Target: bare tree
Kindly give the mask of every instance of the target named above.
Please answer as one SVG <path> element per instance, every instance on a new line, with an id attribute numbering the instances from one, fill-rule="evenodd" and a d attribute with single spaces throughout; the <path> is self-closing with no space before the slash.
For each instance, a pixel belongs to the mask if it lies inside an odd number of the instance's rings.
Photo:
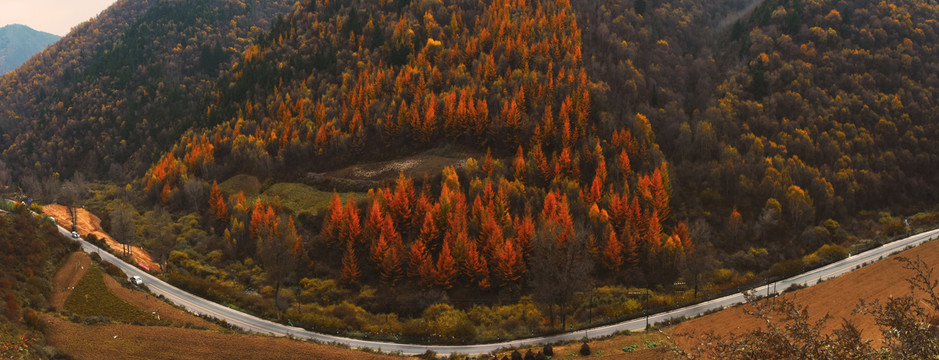
<path id="1" fill-rule="evenodd" d="M 136 240 L 136 229 L 134 221 L 134 209 L 122 201 L 110 212 L 110 217 L 111 221 L 110 226 L 110 234 L 118 242 L 122 244 L 122 255 L 129 256 L 131 247 Z"/>
<path id="2" fill-rule="evenodd" d="M 531 283 L 535 300 L 548 307 L 549 318 L 553 323 L 556 308 L 560 318 L 562 331 L 565 327 L 570 305 L 576 293 L 589 289 L 591 285 L 589 274 L 594 264 L 592 258 L 588 252 L 585 232 L 581 229 L 575 229 L 574 236 L 562 243 L 557 240 L 561 227 L 548 225 L 540 227 L 533 241 L 533 253 L 530 260 Z"/>
<path id="3" fill-rule="evenodd" d="M 71 230 L 76 232 L 77 222 L 77 209 L 84 200 L 87 195 L 88 189 L 83 176 L 81 173 L 76 173 L 71 180 L 63 182 L 61 186 L 59 198 L 62 204 L 65 205 L 71 219 Z"/>
<path id="4" fill-rule="evenodd" d="M 206 184 L 200 180 L 195 178 L 191 178 L 186 181 L 183 187 L 187 202 L 192 212 L 198 212 L 200 207 L 201 206 L 206 203 Z"/>
<path id="5" fill-rule="evenodd" d="M 260 227 L 258 233 L 258 242 L 257 246 L 259 255 L 269 282 L 275 286 L 275 305 L 278 319 L 280 319 L 282 310 L 287 307 L 280 303 L 279 292 L 283 283 L 294 270 L 298 259 L 293 251 L 297 242 L 301 241 L 296 232 L 292 227 L 288 217 L 283 217 L 279 222 L 279 232 L 264 226 Z"/>

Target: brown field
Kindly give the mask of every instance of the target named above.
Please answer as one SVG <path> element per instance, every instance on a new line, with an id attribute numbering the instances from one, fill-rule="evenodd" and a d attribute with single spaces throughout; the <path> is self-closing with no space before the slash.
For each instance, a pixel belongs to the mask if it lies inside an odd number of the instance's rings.
<path id="1" fill-rule="evenodd" d="M 462 167 L 465 163 L 465 159 L 450 158 L 434 155 L 418 155 L 391 161 L 362 164 L 355 165 L 338 170 L 326 173 L 326 176 L 334 178 L 343 178 L 355 180 L 367 180 L 378 181 L 391 178 L 395 178 L 401 173 L 412 178 L 420 179 L 425 174 L 431 176 L 438 175 L 447 166 Z"/>
<path id="2" fill-rule="evenodd" d="M 42 315 L 47 324 L 47 342 L 73 356 L 79 359 L 402 359 L 398 357 L 354 351 L 331 346 L 304 342 L 290 339 L 217 332 L 182 328 L 127 325 L 122 324 L 110 325 L 79 325 L 52 316 Z"/>
<path id="3" fill-rule="evenodd" d="M 873 340 L 872 345 L 879 347 L 883 338 L 879 328 L 872 317 L 866 315 L 853 313 L 860 299 L 885 301 L 891 296 L 904 296 L 910 294 L 909 284 L 905 280 L 914 273 L 903 268 L 903 263 L 896 261 L 893 256 L 836 278 L 808 288 L 782 295 L 791 299 L 798 305 L 805 305 L 813 319 L 819 319 L 826 314 L 832 316 L 825 325 L 825 331 L 829 333 L 835 329 L 840 328 L 843 318 L 852 321 L 862 332 L 862 337 Z M 669 331 L 675 338 L 678 345 L 685 349 L 691 349 L 697 344 L 696 337 L 679 335 L 691 333 L 700 335 L 709 332 L 721 335 L 732 333 L 738 334 L 755 329 L 760 325 L 760 321 L 744 314 L 742 306 L 737 306 L 679 324 Z M 902 253 L 904 257 L 914 259 L 918 256 L 931 266 L 939 266 L 939 241 L 933 241 Z"/>
<path id="4" fill-rule="evenodd" d="M 96 216 L 85 209 L 79 208 L 76 212 L 78 220 L 77 223 L 78 233 L 85 237 L 88 234 L 93 234 L 100 239 L 103 239 L 110 247 L 116 251 L 121 250 L 121 244 L 117 242 L 101 228 L 101 220 Z M 65 206 L 56 204 L 43 206 L 43 213 L 51 217 L 55 218 L 57 222 L 67 228 L 71 223 L 71 219 Z M 142 264 L 154 271 L 159 270 L 159 265 L 153 261 L 149 253 L 137 246 L 132 246 L 132 258 L 136 264 Z"/>
<path id="5" fill-rule="evenodd" d="M 374 354 L 289 339 L 221 332 L 221 327 L 170 305 L 151 295 L 123 287 L 111 277 L 104 276 L 105 284 L 112 293 L 131 304 L 143 310 L 159 314 L 162 319 L 181 327 L 145 326 L 117 324 L 107 325 L 85 325 L 77 324 L 46 314 L 42 315 L 47 325 L 46 334 L 48 343 L 79 359 L 235 359 L 243 358 L 260 359 L 402 359 L 398 357 Z M 53 278 L 52 306 L 61 309 L 72 288 L 85 273 L 91 261 L 87 254 L 75 251 L 62 265 Z"/>
<path id="6" fill-rule="evenodd" d="M 674 357 L 669 352 L 665 343 L 666 337 L 656 332 L 636 333 L 628 335 L 620 335 L 598 340 L 588 340 L 588 344 L 592 352 L 588 357 L 583 357 L 578 353 L 583 343 L 575 342 L 553 346 L 554 355 L 552 359 L 614 359 L 647 360 L 669 358 Z M 496 353 L 496 359 L 500 359 L 504 356 L 511 358 L 511 351 Z M 543 346 L 531 347 L 531 352 L 536 353 L 542 350 Z M 630 352 L 624 351 L 625 347 L 636 345 L 636 349 Z M 655 347 L 650 349 L 645 340 L 655 343 Z M 519 349 L 520 354 L 525 355 L 527 349 Z"/>

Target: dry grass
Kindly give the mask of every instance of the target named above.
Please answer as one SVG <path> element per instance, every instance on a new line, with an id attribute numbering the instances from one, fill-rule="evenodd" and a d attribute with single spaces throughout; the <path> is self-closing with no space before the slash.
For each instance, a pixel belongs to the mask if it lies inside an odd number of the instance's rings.
<path id="1" fill-rule="evenodd" d="M 47 315 L 42 315 L 47 324 L 47 341 L 54 346 L 79 359 L 342 359 L 401 359 L 396 357 L 355 351 L 341 348 L 287 339 L 179 328 L 126 325 L 80 325 Z"/>
<path id="2" fill-rule="evenodd" d="M 842 318 L 852 321 L 862 332 L 862 337 L 873 340 L 873 346 L 882 346 L 882 335 L 872 316 L 853 313 L 860 299 L 885 301 L 891 296 L 904 296 L 910 293 L 909 285 L 905 280 L 913 275 L 912 271 L 903 268 L 903 264 L 890 258 L 872 264 L 839 277 L 805 289 L 782 295 L 791 299 L 798 305 L 806 305 L 813 319 L 818 319 L 828 313 L 831 317 L 827 323 L 824 331 L 829 333 L 840 327 Z M 761 325 L 761 321 L 744 314 L 742 306 L 738 306 L 684 322 L 671 329 L 671 334 L 703 334 L 709 331 L 719 335 L 727 335 L 732 332 L 738 334 L 755 329 Z M 904 252 L 902 256 L 914 259 L 918 256 L 931 266 L 939 266 L 939 241 L 933 241 Z M 690 349 L 699 343 L 694 336 L 675 336 L 676 341 L 683 349 Z"/>
<path id="3" fill-rule="evenodd" d="M 656 332 L 647 333 L 643 332 L 626 335 L 618 335 L 598 340 L 587 340 L 592 352 L 589 356 L 580 356 L 579 351 L 583 342 L 574 342 L 553 346 L 554 355 L 551 359 L 592 359 L 596 358 L 603 359 L 666 359 L 675 357 L 665 348 L 666 337 Z M 504 355 L 511 359 L 511 351 L 498 352 L 496 359 L 501 359 Z M 542 350 L 543 346 L 531 347 L 531 352 L 536 353 Z M 519 351 L 523 356 L 528 349 L 520 349 Z"/>
<path id="4" fill-rule="evenodd" d="M 250 175 L 240 174 L 242 175 L 236 175 L 219 184 L 219 189 L 229 194 L 235 194 L 239 192 L 243 192 L 246 198 L 252 198 L 257 196 L 260 192 L 261 184 L 258 178 Z"/>
<path id="5" fill-rule="evenodd" d="M 310 215 L 317 215 L 325 211 L 328 207 L 333 195 L 332 191 L 321 191 L 307 185 L 298 183 L 276 183 L 262 193 L 262 197 L 271 200 L 276 197 L 285 208 L 298 215 L 302 213 L 307 213 Z M 358 201 L 366 198 L 366 193 L 339 193 L 344 202 L 345 202 L 350 194 Z"/>

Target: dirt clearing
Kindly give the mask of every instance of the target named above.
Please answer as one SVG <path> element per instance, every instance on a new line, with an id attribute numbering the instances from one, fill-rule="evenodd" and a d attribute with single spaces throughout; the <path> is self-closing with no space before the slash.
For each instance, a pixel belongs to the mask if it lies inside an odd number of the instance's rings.
<path id="1" fill-rule="evenodd" d="M 325 177 L 342 178 L 356 180 L 366 180 L 377 181 L 396 178 L 401 173 L 413 178 L 421 178 L 425 174 L 431 176 L 438 175 L 447 166 L 461 167 L 465 166 L 466 158 L 451 158 L 434 155 L 417 155 L 415 156 L 389 161 L 361 164 L 326 173 Z"/>
<path id="2" fill-rule="evenodd" d="M 122 245 L 116 241 L 101 228 L 101 221 L 98 217 L 84 209 L 80 208 L 76 210 L 77 218 L 77 225 L 78 233 L 82 236 L 92 234 L 99 238 L 104 240 L 110 247 L 116 251 L 120 251 Z M 67 228 L 71 225 L 71 219 L 65 206 L 56 204 L 52 204 L 43 206 L 43 213 L 51 217 L 55 218 L 57 223 Z M 159 270 L 159 265 L 153 261 L 149 253 L 137 246 L 132 246 L 132 258 L 135 265 L 142 264 L 153 271 Z"/>
<path id="3" fill-rule="evenodd" d="M 840 327 L 842 318 L 852 321 L 862 333 L 863 338 L 872 339 L 875 347 L 882 346 L 882 335 L 872 316 L 860 314 L 853 314 L 859 299 L 871 300 L 878 299 L 882 302 L 892 296 L 905 296 L 910 294 L 909 284 L 905 281 L 912 276 L 913 272 L 903 268 L 903 263 L 894 259 L 896 255 L 814 286 L 791 293 L 780 295 L 793 300 L 798 305 L 806 305 L 813 320 L 819 319 L 827 313 L 831 316 L 823 330 L 828 333 Z M 699 335 L 710 331 L 720 335 L 726 335 L 732 332 L 738 334 L 758 328 L 762 322 L 744 314 L 741 305 L 679 324 L 669 332 L 673 334 L 693 332 Z M 919 257 L 932 267 L 939 265 L 939 241 L 933 241 L 904 252 L 902 256 L 912 259 Z M 690 349 L 699 342 L 687 337 L 677 337 L 676 341 L 683 349 Z"/>

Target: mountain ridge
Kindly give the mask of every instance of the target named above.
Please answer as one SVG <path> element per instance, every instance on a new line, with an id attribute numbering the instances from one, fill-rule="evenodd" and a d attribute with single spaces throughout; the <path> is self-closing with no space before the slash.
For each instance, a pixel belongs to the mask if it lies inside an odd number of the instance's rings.
<path id="1" fill-rule="evenodd" d="M 56 35 L 36 30 L 25 25 L 17 24 L 11 24 L 0 27 L 0 75 L 8 73 L 27 61 L 31 57 L 59 39 L 60 37 Z"/>

